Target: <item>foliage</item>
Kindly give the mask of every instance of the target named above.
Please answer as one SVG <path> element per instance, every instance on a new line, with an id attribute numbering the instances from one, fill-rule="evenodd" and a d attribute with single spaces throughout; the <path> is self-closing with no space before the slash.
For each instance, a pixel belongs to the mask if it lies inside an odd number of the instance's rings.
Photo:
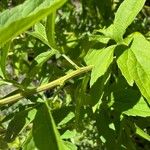
<path id="1" fill-rule="evenodd" d="M 143 149 L 148 150 L 150 147 L 150 80 L 150 48 L 149 35 L 150 23 L 149 19 L 150 11 L 149 2 L 145 0 L 100 0 L 90 0 L 86 1 L 72 0 L 68 1 L 64 0 L 25 0 L 0 1 L 0 8 L 0 90 L 1 94 L 0 105 L 0 149 L 19 149 L 28 150 L 32 149 L 45 150 L 51 149 L 55 150 L 100 149 L 132 149 L 130 150 Z"/>

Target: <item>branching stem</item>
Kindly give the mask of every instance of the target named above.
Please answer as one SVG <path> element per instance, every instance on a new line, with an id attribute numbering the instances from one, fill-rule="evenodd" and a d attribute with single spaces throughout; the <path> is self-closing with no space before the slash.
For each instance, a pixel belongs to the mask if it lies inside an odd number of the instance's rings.
<path id="1" fill-rule="evenodd" d="M 0 106 L 5 105 L 11 103 L 13 103 L 17 101 L 22 98 L 26 97 L 30 95 L 44 91 L 48 89 L 51 89 L 57 86 L 61 86 L 62 85 L 68 80 L 74 77 L 87 72 L 91 71 L 93 66 L 91 64 L 90 66 L 82 67 L 76 70 L 71 72 L 66 75 L 47 84 L 42 85 L 30 91 L 31 92 L 20 93 L 4 98 L 0 100 Z"/>

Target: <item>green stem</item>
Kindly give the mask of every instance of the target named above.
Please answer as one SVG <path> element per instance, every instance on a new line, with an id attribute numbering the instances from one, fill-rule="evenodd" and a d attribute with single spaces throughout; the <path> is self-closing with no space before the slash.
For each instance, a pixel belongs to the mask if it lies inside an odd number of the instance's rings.
<path id="1" fill-rule="evenodd" d="M 79 69 L 80 67 L 72 61 L 69 57 L 64 54 L 61 55 L 71 64 L 71 65 L 75 67 L 75 69 Z"/>
<path id="2" fill-rule="evenodd" d="M 87 72 L 92 70 L 93 66 L 91 64 L 90 66 L 82 67 L 66 75 L 47 84 L 42 85 L 34 89 L 27 93 L 20 93 L 4 98 L 0 100 L 0 106 L 5 105 L 11 103 L 13 103 L 19 100 L 20 99 L 30 95 L 44 91 L 48 89 L 51 89 L 57 86 L 61 86 L 68 80 L 74 77 Z"/>

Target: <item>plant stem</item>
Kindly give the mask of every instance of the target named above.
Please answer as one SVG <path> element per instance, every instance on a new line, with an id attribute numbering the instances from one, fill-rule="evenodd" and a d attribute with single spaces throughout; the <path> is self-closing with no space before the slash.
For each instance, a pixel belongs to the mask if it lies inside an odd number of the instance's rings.
<path id="1" fill-rule="evenodd" d="M 69 57 L 64 54 L 61 55 L 73 66 L 77 69 L 81 68 L 80 67 L 72 61 Z"/>
<path id="2" fill-rule="evenodd" d="M 47 84 L 42 85 L 30 91 L 31 92 L 20 93 L 7 97 L 0 100 L 0 106 L 5 105 L 11 103 L 13 103 L 19 100 L 20 99 L 30 95 L 44 91 L 48 89 L 51 89 L 57 86 L 61 86 L 68 80 L 74 77 L 87 72 L 92 70 L 93 66 L 91 64 L 90 66 L 82 67 L 66 75 Z"/>

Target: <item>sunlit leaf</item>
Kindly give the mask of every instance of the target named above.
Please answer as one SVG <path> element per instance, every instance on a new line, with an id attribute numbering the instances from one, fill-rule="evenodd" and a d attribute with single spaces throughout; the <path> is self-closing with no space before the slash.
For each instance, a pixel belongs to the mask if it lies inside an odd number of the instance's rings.
<path id="1" fill-rule="evenodd" d="M 134 33 L 133 36 L 133 40 L 131 44 L 130 48 L 123 52 L 118 59 L 118 65 L 126 79 L 128 80 L 128 82 L 132 84 L 134 80 L 144 97 L 150 102 L 150 54 L 149 47 L 150 49 L 150 44 L 144 37 L 144 36 L 139 33 Z M 128 72 L 125 72 L 125 68 L 126 70 Z M 123 65 L 124 64 L 126 65 Z"/>
<path id="2" fill-rule="evenodd" d="M 124 0 L 122 4 L 119 7 L 116 13 L 113 26 L 113 35 L 115 40 L 117 41 L 121 41 L 123 38 L 123 36 L 127 28 L 132 22 L 140 11 L 144 5 L 144 4 L 146 0 Z"/>
<path id="3" fill-rule="evenodd" d="M 67 139 L 74 138 L 76 136 L 77 132 L 74 130 L 72 131 L 68 130 L 62 135 L 61 136 L 62 139 Z"/>
<path id="4" fill-rule="evenodd" d="M 55 11 L 60 7 L 67 1 L 65 0 L 38 0 L 34 1 L 28 0 L 23 3 L 23 4 L 13 8 L 10 11 L 9 9 L 5 11 L 0 14 L 0 35 L 4 35 L 2 36 L 0 36 L 0 45 L 4 44 L 5 43 L 9 40 L 10 40 L 14 37 L 23 32 L 42 19 L 51 13 Z"/>
<path id="5" fill-rule="evenodd" d="M 140 128 L 135 124 L 136 131 L 136 135 L 137 134 L 147 140 L 150 141 L 150 135 L 149 135 Z"/>
<path id="6" fill-rule="evenodd" d="M 96 82 L 98 78 L 105 74 L 105 73 L 109 67 L 113 60 L 113 56 L 115 47 L 115 45 L 111 46 L 110 46 L 106 48 L 99 50 L 91 50 L 87 55 L 85 58 L 85 60 L 88 65 L 91 64 L 89 65 L 94 65 L 93 69 L 92 70 L 91 76 L 90 85 L 91 86 Z"/>
<path id="7" fill-rule="evenodd" d="M 49 46 L 48 39 L 47 41 L 46 33 L 44 25 L 40 24 L 42 23 L 37 23 L 36 25 L 35 23 L 34 30 L 36 31 L 30 32 L 29 31 L 25 33 L 29 33 L 27 34 L 31 35 L 36 38 L 40 40 L 45 44 Z"/>

